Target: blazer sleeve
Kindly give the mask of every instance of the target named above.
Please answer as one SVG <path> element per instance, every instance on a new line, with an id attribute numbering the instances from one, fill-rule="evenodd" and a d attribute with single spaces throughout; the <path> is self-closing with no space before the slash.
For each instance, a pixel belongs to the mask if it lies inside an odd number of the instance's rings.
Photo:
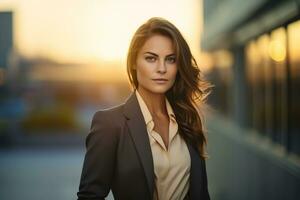
<path id="1" fill-rule="evenodd" d="M 206 200 L 210 200 L 210 197 L 208 189 L 207 173 L 206 170 L 206 163 L 204 159 L 202 159 L 202 165 L 204 166 L 202 166 L 204 177 L 204 195 L 205 195 L 204 199 Z"/>
<path id="2" fill-rule="evenodd" d="M 86 138 L 85 142 L 86 150 L 80 181 L 79 187 L 79 191 L 77 192 L 78 200 L 104 200 L 109 193 L 114 173 L 117 144 L 117 133 L 108 115 L 107 111 L 99 111 L 94 114 L 91 125 L 90 131 Z"/>

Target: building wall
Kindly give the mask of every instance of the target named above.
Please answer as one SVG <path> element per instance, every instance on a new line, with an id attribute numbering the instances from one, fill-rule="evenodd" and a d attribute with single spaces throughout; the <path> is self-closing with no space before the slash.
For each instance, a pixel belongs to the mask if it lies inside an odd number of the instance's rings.
<path id="1" fill-rule="evenodd" d="M 299 166 L 297 162 L 289 156 L 287 156 L 281 148 L 271 143 L 257 133 L 253 132 L 248 132 L 236 126 L 232 121 L 217 115 L 211 115 L 207 127 L 209 131 L 209 139 L 208 152 L 210 157 L 207 161 L 207 165 L 208 183 L 211 199 L 218 200 L 238 200 L 267 199 L 278 200 L 299 199 L 300 195 L 299 184 Z"/>
<path id="2" fill-rule="evenodd" d="M 241 2 L 234 0 L 214 1 L 204 0 L 204 31 L 201 46 L 213 59 L 213 65 L 208 77 L 215 86 L 209 102 L 217 111 L 209 121 L 209 149 L 212 157 L 207 161 L 210 186 L 213 199 L 300 199 L 300 194 L 296 191 L 300 186 L 300 95 L 299 91 L 300 85 L 300 16 L 298 0 L 258 0 Z"/>

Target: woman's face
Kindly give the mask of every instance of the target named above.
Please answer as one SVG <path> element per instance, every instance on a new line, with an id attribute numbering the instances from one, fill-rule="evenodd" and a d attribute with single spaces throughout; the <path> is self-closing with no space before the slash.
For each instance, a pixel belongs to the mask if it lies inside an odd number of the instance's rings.
<path id="1" fill-rule="evenodd" d="M 140 50 L 137 56 L 136 66 L 138 85 L 138 90 L 147 90 L 148 92 L 157 93 L 161 94 L 167 92 L 172 86 L 175 81 L 176 77 L 177 69 L 177 65 L 175 53 L 171 39 L 165 36 L 159 35 L 153 35 L 148 39 Z"/>

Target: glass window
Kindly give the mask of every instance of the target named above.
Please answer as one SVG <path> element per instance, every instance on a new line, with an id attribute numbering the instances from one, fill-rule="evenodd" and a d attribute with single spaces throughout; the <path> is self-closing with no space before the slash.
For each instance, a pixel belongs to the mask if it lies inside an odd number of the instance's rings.
<path id="1" fill-rule="evenodd" d="M 269 34 L 265 34 L 254 40 L 248 42 L 245 49 L 246 75 L 248 87 L 249 115 L 248 113 L 249 127 L 256 129 L 260 133 L 264 134 L 275 142 L 285 147 L 290 151 L 300 155 L 300 125 L 299 121 L 300 117 L 300 94 L 299 90 L 300 86 L 300 20 L 287 26 L 287 28 L 283 27 L 276 29 Z"/>
<path id="2" fill-rule="evenodd" d="M 257 43 L 257 48 L 256 50 L 259 55 L 259 62 L 256 67 L 256 74 L 257 78 L 256 80 L 257 84 L 256 88 L 255 103 L 254 112 L 256 113 L 255 122 L 260 133 L 268 135 L 271 134 L 273 129 L 272 124 L 272 113 L 273 105 L 272 90 L 272 86 L 273 70 L 270 64 L 270 59 L 268 55 L 268 49 L 270 42 L 270 37 L 267 35 L 263 35 L 258 38 Z"/>
<path id="3" fill-rule="evenodd" d="M 231 94 L 232 74 L 232 68 L 231 68 L 233 61 L 232 55 L 230 51 L 226 50 L 219 50 L 211 53 L 211 55 L 213 62 L 213 66 L 210 71 L 208 76 L 210 80 L 214 85 L 213 91 L 209 98 L 209 102 L 222 113 L 228 116 L 230 113 Z"/>
<path id="4" fill-rule="evenodd" d="M 299 121 L 300 117 L 300 78 L 300 20 L 289 25 L 287 29 L 288 35 L 288 51 L 289 51 L 288 55 L 290 67 L 290 72 L 289 70 L 290 75 L 289 88 L 290 93 L 289 94 L 289 127 L 289 132 L 290 132 L 288 140 L 288 144 L 289 150 L 300 155 L 300 125 Z"/>
<path id="5" fill-rule="evenodd" d="M 246 47 L 246 76 L 248 84 L 248 96 L 250 111 L 248 116 L 249 124 L 253 128 L 259 131 L 259 133 L 266 134 L 271 134 L 273 128 L 272 113 L 273 108 L 272 97 L 272 83 L 273 71 L 268 53 L 268 49 L 270 41 L 270 37 L 267 35 L 262 35 L 256 40 L 251 41 Z"/>
<path id="6" fill-rule="evenodd" d="M 272 61 L 272 65 L 274 68 L 274 82 L 275 96 L 274 101 L 275 99 L 274 106 L 274 119 L 275 131 L 273 135 L 272 139 L 276 142 L 283 144 L 287 135 L 287 95 L 288 97 L 287 90 L 287 71 L 286 48 L 286 41 L 287 41 L 285 28 L 280 28 L 275 30 L 271 34 L 271 40 L 269 46 L 268 52 L 270 57 Z"/>

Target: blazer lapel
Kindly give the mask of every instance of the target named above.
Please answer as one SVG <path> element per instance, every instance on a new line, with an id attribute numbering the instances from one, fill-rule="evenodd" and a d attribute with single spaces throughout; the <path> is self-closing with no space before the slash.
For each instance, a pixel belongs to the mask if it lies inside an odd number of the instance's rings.
<path id="1" fill-rule="evenodd" d="M 194 146 L 193 148 L 190 144 L 187 144 L 190 154 L 191 158 L 191 162 L 190 179 L 190 184 L 189 191 L 190 199 L 195 200 L 201 199 L 203 195 L 202 193 L 203 181 L 203 177 L 202 168 L 201 161 L 202 163 L 199 153 L 195 150 Z"/>
<path id="2" fill-rule="evenodd" d="M 154 190 L 154 170 L 152 153 L 150 144 L 147 131 L 145 122 L 143 117 L 142 112 L 140 109 L 135 92 L 132 92 L 132 93 L 126 101 L 124 107 L 124 113 L 127 119 L 127 123 L 130 130 L 130 133 L 135 145 L 141 162 L 144 169 L 147 180 L 149 190 L 151 195 L 151 199 L 154 197 L 152 197 Z"/>

